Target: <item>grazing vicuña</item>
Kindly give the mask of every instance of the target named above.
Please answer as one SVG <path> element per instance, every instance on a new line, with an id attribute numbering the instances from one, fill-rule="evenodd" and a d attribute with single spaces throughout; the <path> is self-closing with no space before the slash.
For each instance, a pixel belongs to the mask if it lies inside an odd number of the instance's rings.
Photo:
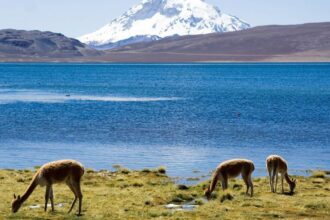
<path id="1" fill-rule="evenodd" d="M 37 172 L 34 176 L 30 184 L 25 193 L 21 196 L 16 196 L 14 193 L 14 200 L 12 203 L 12 212 L 16 212 L 20 209 L 21 205 L 25 202 L 39 184 L 41 186 L 46 186 L 45 201 L 45 211 L 47 211 L 47 206 L 49 198 L 51 202 L 52 211 L 54 211 L 54 207 L 53 192 L 52 185 L 58 183 L 66 183 L 73 193 L 74 193 L 75 197 L 74 202 L 73 200 L 69 213 L 72 210 L 78 198 L 79 200 L 79 208 L 78 215 L 81 215 L 82 198 L 82 194 L 80 186 L 80 182 L 82 177 L 84 173 L 84 168 L 81 163 L 73 160 L 61 160 L 48 163 L 42 166 Z"/>
<path id="2" fill-rule="evenodd" d="M 281 175 L 282 193 L 284 193 L 283 181 L 284 177 L 285 179 L 289 185 L 291 194 L 293 193 L 296 186 L 296 180 L 294 179 L 290 179 L 288 173 L 288 169 L 287 162 L 281 157 L 277 155 L 270 155 L 266 160 L 266 164 L 269 175 L 270 181 L 270 186 L 271 192 L 275 193 L 276 192 L 278 177 L 278 173 L 282 174 Z"/>
<path id="3" fill-rule="evenodd" d="M 218 166 L 213 176 L 211 184 L 206 190 L 205 192 L 205 196 L 209 199 L 210 199 L 211 194 L 214 190 L 219 179 L 221 182 L 223 190 L 227 189 L 228 187 L 228 179 L 237 177 L 240 173 L 241 174 L 247 188 L 246 193 L 247 195 L 250 187 L 251 191 L 251 195 L 250 193 L 251 198 L 253 195 L 253 185 L 251 177 L 252 173 L 255 170 L 254 165 L 252 161 L 243 159 L 232 159 L 234 160 L 229 160 L 222 163 Z"/>

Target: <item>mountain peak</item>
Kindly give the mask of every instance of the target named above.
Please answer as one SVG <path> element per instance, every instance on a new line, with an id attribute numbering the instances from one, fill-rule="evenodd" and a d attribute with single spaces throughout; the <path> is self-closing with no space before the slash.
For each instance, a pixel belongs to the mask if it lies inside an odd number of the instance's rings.
<path id="1" fill-rule="evenodd" d="M 236 17 L 224 14 L 216 7 L 207 3 L 203 0 L 142 0 L 139 4 L 134 6 L 117 19 L 115 19 L 96 32 L 80 37 L 79 40 L 93 47 L 106 49 L 143 41 L 150 41 L 171 36 L 175 36 L 205 34 L 216 32 L 225 32 L 245 29 L 251 27 Z"/>

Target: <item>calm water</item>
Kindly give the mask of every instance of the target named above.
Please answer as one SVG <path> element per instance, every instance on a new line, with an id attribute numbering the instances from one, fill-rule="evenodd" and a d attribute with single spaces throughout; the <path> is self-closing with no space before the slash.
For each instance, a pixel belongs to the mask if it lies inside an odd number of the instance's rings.
<path id="1" fill-rule="evenodd" d="M 294 174 L 307 169 L 330 169 L 330 64 L 205 64 L 179 65 L 59 64 L 0 64 L 0 168 L 28 168 L 53 160 L 65 158 L 73 158 L 79 160 L 87 167 L 98 169 L 110 169 L 113 164 L 121 164 L 130 168 L 141 168 L 165 165 L 172 176 L 191 176 L 200 175 L 192 170 L 198 170 L 202 173 L 209 173 L 220 162 L 227 159 L 241 157 L 251 159 L 256 163 L 256 175 L 266 175 L 264 162 L 267 155 L 276 153 L 284 156 L 289 162 L 290 168 Z"/>

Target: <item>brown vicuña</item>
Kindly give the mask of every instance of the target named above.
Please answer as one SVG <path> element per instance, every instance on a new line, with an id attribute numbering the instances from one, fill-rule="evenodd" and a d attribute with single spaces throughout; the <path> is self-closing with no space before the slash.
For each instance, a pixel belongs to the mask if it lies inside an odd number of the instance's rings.
<path id="1" fill-rule="evenodd" d="M 270 186 L 271 192 L 275 193 L 277 189 L 278 175 L 279 172 L 281 175 L 282 193 L 284 193 L 283 181 L 284 177 L 285 179 L 289 185 L 291 194 L 293 193 L 296 186 L 296 180 L 294 179 L 290 179 L 289 175 L 288 174 L 288 168 L 287 163 L 281 156 L 275 155 L 270 155 L 266 160 L 266 164 L 269 175 L 270 181 Z"/>
<path id="2" fill-rule="evenodd" d="M 73 193 L 74 193 L 75 197 L 74 201 L 73 201 L 69 212 L 71 212 L 78 198 L 79 200 L 79 208 L 78 215 L 81 215 L 82 198 L 82 194 L 80 184 L 81 179 L 84 173 L 84 168 L 81 163 L 73 160 L 60 160 L 45 164 L 37 171 L 25 193 L 21 196 L 16 196 L 14 193 L 14 199 L 12 203 L 12 212 L 17 212 L 21 206 L 29 197 L 38 185 L 42 186 L 46 186 L 45 201 L 45 206 L 44 210 L 47 211 L 47 206 L 49 198 L 51 202 L 52 211 L 54 211 L 54 203 L 53 190 L 52 185 L 58 183 L 66 183 Z"/>
<path id="3" fill-rule="evenodd" d="M 211 184 L 205 191 L 205 195 L 209 200 L 210 198 L 212 193 L 216 187 L 217 183 L 220 179 L 223 190 L 226 190 L 228 187 L 228 179 L 237 177 L 237 176 L 241 174 L 247 188 L 246 190 L 246 194 L 248 194 L 249 189 L 249 187 L 251 192 L 250 195 L 252 198 L 253 194 L 253 185 L 251 175 L 252 177 L 252 172 L 255 170 L 254 165 L 252 161 L 244 159 L 232 159 L 234 160 L 229 160 L 222 163 L 218 166 L 213 176 Z"/>

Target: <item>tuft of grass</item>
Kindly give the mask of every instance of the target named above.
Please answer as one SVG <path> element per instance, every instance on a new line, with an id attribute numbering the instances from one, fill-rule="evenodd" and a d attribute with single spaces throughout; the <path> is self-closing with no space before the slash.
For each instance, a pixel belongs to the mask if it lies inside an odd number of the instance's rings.
<path id="1" fill-rule="evenodd" d="M 95 171 L 93 169 L 89 168 L 86 170 L 86 173 L 92 174 L 90 173 L 95 173 Z"/>
<path id="2" fill-rule="evenodd" d="M 26 181 L 22 178 L 18 178 L 16 181 L 19 183 L 24 183 Z"/>
<path id="3" fill-rule="evenodd" d="M 205 204 L 205 200 L 204 200 L 200 198 L 195 200 L 194 199 L 193 205 L 199 205 L 200 206 Z"/>
<path id="4" fill-rule="evenodd" d="M 129 174 L 131 171 L 128 169 L 121 169 L 120 172 L 124 174 Z"/>
<path id="5" fill-rule="evenodd" d="M 145 173 L 149 173 L 153 172 L 149 169 L 145 168 L 146 169 L 142 169 L 141 172 Z"/>
<path id="6" fill-rule="evenodd" d="M 222 203 L 226 201 L 227 200 L 231 201 L 232 200 L 234 199 L 233 195 L 231 193 L 227 192 L 223 194 L 220 198 L 220 202 Z"/>
<path id="7" fill-rule="evenodd" d="M 165 166 L 161 166 L 157 168 L 156 171 L 161 174 L 166 174 L 166 167 Z"/>
<path id="8" fill-rule="evenodd" d="M 312 172 L 312 177 L 315 178 L 326 178 L 326 174 L 327 175 L 325 171 L 321 171 L 320 170 Z"/>
<path id="9" fill-rule="evenodd" d="M 117 173 L 128 174 L 132 171 L 131 170 L 122 166 L 118 164 L 114 164 L 112 167 L 116 170 Z"/>
<path id="10" fill-rule="evenodd" d="M 235 183 L 233 186 L 233 189 L 236 190 L 241 190 L 243 186 L 244 185 Z"/>
<path id="11" fill-rule="evenodd" d="M 305 205 L 304 207 L 308 209 L 312 209 L 316 210 L 319 209 L 323 210 L 321 209 L 325 209 L 327 208 L 327 204 L 321 201 L 317 201 L 319 202 L 312 202 Z"/>
<path id="12" fill-rule="evenodd" d="M 181 184 L 180 184 L 176 187 L 180 190 L 187 190 L 190 188 L 188 186 Z"/>
<path id="13" fill-rule="evenodd" d="M 190 177 L 185 180 L 189 181 L 198 181 L 201 179 L 198 177 Z"/>
<path id="14" fill-rule="evenodd" d="M 178 203 L 186 202 L 188 201 L 192 201 L 194 199 L 193 196 L 186 194 L 180 193 L 176 195 L 175 195 L 171 202 Z"/>
<path id="15" fill-rule="evenodd" d="M 136 182 L 132 184 L 134 185 L 132 186 L 137 187 L 143 187 L 144 184 L 140 182 Z"/>
<path id="16" fill-rule="evenodd" d="M 316 184 L 320 184 L 325 183 L 325 180 L 322 178 L 316 178 L 315 180 L 314 178 L 312 182 Z"/>

